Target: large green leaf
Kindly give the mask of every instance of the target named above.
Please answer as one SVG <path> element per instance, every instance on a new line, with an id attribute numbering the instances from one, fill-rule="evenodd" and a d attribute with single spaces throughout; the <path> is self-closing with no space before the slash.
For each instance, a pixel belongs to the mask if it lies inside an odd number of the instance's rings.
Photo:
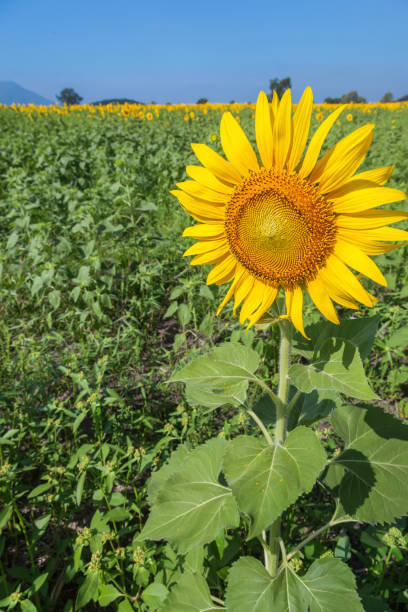
<path id="1" fill-rule="evenodd" d="M 226 597 L 226 606 L 227 612 L 342 612 L 364 612 L 355 588 L 355 582 L 353 574 L 349 568 L 338 559 L 330 558 L 319 559 L 314 562 L 304 576 L 299 576 L 288 566 L 281 571 L 277 578 L 273 579 L 268 573 L 261 562 L 251 557 L 242 557 L 233 566 L 229 573 Z"/>
<path id="2" fill-rule="evenodd" d="M 176 585 L 171 591 L 164 604 L 166 612 L 199 612 L 220 611 L 225 610 L 225 608 L 217 606 L 212 602 L 209 588 L 205 580 L 202 576 L 194 574 L 190 572 L 185 572 L 181 576 Z"/>
<path id="3" fill-rule="evenodd" d="M 307 340 L 300 335 L 296 335 L 295 351 L 301 354 L 310 360 L 328 338 L 340 338 L 348 341 L 358 348 L 362 359 L 366 358 L 370 353 L 372 346 L 374 342 L 379 322 L 379 315 L 375 315 L 370 317 L 362 317 L 343 319 L 338 326 L 327 321 L 320 321 L 307 327 L 307 333 L 311 340 Z"/>
<path id="4" fill-rule="evenodd" d="M 191 451 L 184 445 L 180 445 L 171 455 L 167 462 L 157 471 L 153 472 L 152 473 L 147 486 L 147 491 L 150 504 L 154 503 L 157 497 L 159 492 L 171 475 L 180 469 L 183 465 L 185 460 Z"/>
<path id="5" fill-rule="evenodd" d="M 240 405 L 245 401 L 248 381 L 254 379 L 253 375 L 259 364 L 259 357 L 256 352 L 237 342 L 230 342 L 217 347 L 209 353 L 194 359 L 171 378 L 169 382 L 184 382 L 186 386 L 186 398 L 192 404 L 197 404 L 213 409 L 225 404 Z"/>
<path id="6" fill-rule="evenodd" d="M 289 373 L 292 384 L 305 393 L 310 393 L 315 389 L 322 391 L 336 391 L 355 398 L 371 400 L 377 397 L 368 384 L 358 350 L 351 342 L 340 339 L 330 338 L 323 343 L 314 361 L 309 365 L 296 364 L 291 367 Z"/>
<path id="7" fill-rule="evenodd" d="M 326 463 L 326 456 L 322 446 L 313 431 L 305 427 L 298 427 L 290 432 L 284 445 L 269 445 L 262 440 L 249 436 L 238 436 L 230 442 L 224 461 L 224 473 L 241 510 L 250 516 L 251 522 L 248 538 L 252 538 L 271 525 L 278 516 L 303 493 L 311 489 Z"/>
<path id="8" fill-rule="evenodd" d="M 375 406 L 365 409 L 354 406 L 344 406 L 336 409 L 331 418 L 332 424 L 336 432 L 345 442 L 345 449 L 335 460 L 329 470 L 327 477 L 328 484 L 338 493 L 342 507 L 346 513 L 357 520 L 371 523 L 390 522 L 408 512 L 408 427 L 391 415 L 385 413 L 379 408 Z"/>
<path id="9" fill-rule="evenodd" d="M 239 523 L 239 514 L 236 502 L 233 497 L 231 489 L 220 484 L 219 477 L 227 443 L 220 439 L 213 439 L 189 453 L 180 469 L 171 475 L 159 491 L 148 520 L 141 534 L 142 539 L 165 539 L 177 545 L 182 553 L 198 545 L 207 543 L 213 540 L 223 527 L 236 527 Z"/>

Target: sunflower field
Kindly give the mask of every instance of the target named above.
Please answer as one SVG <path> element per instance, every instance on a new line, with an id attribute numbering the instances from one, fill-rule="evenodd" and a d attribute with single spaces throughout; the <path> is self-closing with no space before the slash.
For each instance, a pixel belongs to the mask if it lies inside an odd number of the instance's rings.
<path id="1" fill-rule="evenodd" d="M 110 610 L 119 612 L 173 610 L 168 596 L 186 568 L 207 578 L 215 608 L 194 607 L 187 595 L 184 610 L 222 609 L 230 565 L 243 553 L 262 558 L 261 542 L 246 538 L 244 523 L 238 532 L 223 528 L 212 543 L 182 553 L 172 543 L 141 538 L 153 492 L 149 482 L 181 444 L 192 449 L 212 436 L 227 440 L 255 429 L 245 409 L 227 403 L 216 411 L 204 410 L 197 397 L 191 402 L 180 382 L 168 383 L 173 374 L 192 359 L 230 339 L 262 356 L 258 370 L 271 373 L 276 384 L 279 336 L 274 326 L 254 325 L 247 331 L 233 315 L 231 303 L 215 316 L 226 293 L 225 285 L 206 284 L 209 266 L 190 266 L 182 256 L 194 241 L 181 235 L 191 220 L 170 192 L 187 177 L 185 167 L 197 163 L 190 143 L 204 143 L 223 156 L 219 127 L 223 112 L 230 111 L 255 147 L 254 104 L 72 106 L 68 107 L 0 106 L 0 487 L 0 610 L 45 611 Z M 408 284 L 407 251 L 405 246 L 374 257 L 386 278 L 387 288 L 362 278 L 361 282 L 378 301 L 357 311 L 337 308 L 344 334 L 360 333 L 364 366 L 371 388 L 378 397 L 371 403 L 405 424 L 408 418 Z M 289 561 L 301 576 L 316 559 L 339 558 L 351 569 L 365 611 L 402 611 L 408 608 L 408 521 L 404 516 L 391 524 L 350 522 L 322 533 Z M 324 143 L 323 153 L 352 131 L 371 122 L 375 124 L 372 144 L 359 171 L 395 164 L 387 186 L 408 192 L 408 103 L 349 105 L 338 117 Z M 325 520 L 327 489 L 320 483 L 284 511 L 281 530 L 295 545 Z M 312 411 L 325 419 L 314 431 L 327 452 L 335 457 L 341 444 L 329 418 L 333 408 L 330 398 L 312 392 L 303 419 L 312 422 Z M 311 135 L 336 107 L 323 104 L 312 107 Z M 310 299 L 305 299 L 302 318 L 306 329 L 323 321 Z M 296 331 L 298 363 L 308 351 L 306 340 Z M 252 399 L 262 413 L 263 396 L 254 390 Z M 365 321 L 357 333 L 352 330 L 356 319 Z M 406 200 L 390 207 L 406 210 Z M 402 221 L 397 228 L 408 229 L 408 221 Z"/>

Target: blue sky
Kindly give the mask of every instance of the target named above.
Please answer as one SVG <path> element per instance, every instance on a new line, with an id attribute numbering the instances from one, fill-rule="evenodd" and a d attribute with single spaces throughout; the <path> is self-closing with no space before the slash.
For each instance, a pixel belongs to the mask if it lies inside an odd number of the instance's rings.
<path id="1" fill-rule="evenodd" d="M 109 97 L 127 97 L 148 102 L 196 102 L 199 97 L 206 97 L 212 102 L 255 101 L 260 89 L 268 89 L 269 78 L 291 76 L 294 100 L 298 99 L 305 86 L 311 85 L 317 102 L 354 89 L 371 101 L 376 101 L 388 90 L 398 97 L 408 93 L 408 67 L 406 45 L 406 29 L 408 21 L 408 0 L 345 0 L 338 2 L 316 0 L 262 1 L 237 0 L 230 2 L 207 0 L 176 1 L 100 0 L 0 0 L 0 81 L 11 80 L 52 100 L 63 87 L 73 87 L 87 102 Z"/>

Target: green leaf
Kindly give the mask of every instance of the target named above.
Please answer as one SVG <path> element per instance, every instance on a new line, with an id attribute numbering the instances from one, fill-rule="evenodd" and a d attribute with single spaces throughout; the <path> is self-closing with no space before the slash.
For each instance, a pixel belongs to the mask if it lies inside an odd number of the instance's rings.
<path id="1" fill-rule="evenodd" d="M 200 544 L 206 544 L 215 538 L 220 530 L 225 527 L 236 527 L 239 523 L 239 515 L 236 503 L 229 488 L 220 484 L 218 479 L 222 466 L 226 442 L 220 439 L 213 439 L 192 451 L 178 471 L 170 476 L 159 492 L 149 517 L 141 534 L 141 539 L 166 539 L 178 545 L 181 552 L 185 552 Z"/>
<path id="2" fill-rule="evenodd" d="M 315 390 L 310 393 L 302 395 L 300 399 L 296 403 L 289 416 L 288 423 L 288 430 L 292 429 L 294 424 L 309 426 L 322 418 L 326 418 L 330 415 L 337 405 L 341 404 L 340 396 L 336 393 L 332 391 L 319 391 Z"/>
<path id="3" fill-rule="evenodd" d="M 75 497 L 77 506 L 79 506 L 81 502 L 84 486 L 86 476 L 86 472 L 83 472 L 80 477 L 77 484 Z"/>
<path id="4" fill-rule="evenodd" d="M 25 600 L 21 600 L 20 603 L 21 612 L 37 612 L 37 608 L 30 600 L 26 599 Z"/>
<path id="5" fill-rule="evenodd" d="M 229 573 L 226 597 L 226 608 L 228 612 L 247 612 L 251 611 L 262 612 L 334 612 L 364 612 L 355 587 L 355 581 L 352 571 L 338 559 L 330 558 L 319 559 L 314 562 L 304 576 L 300 576 L 293 571 L 290 566 L 286 566 L 275 579 L 270 576 L 261 562 L 251 557 L 242 557 L 233 566 Z"/>
<path id="6" fill-rule="evenodd" d="M 161 583 L 152 583 L 143 591 L 142 596 L 144 602 L 149 605 L 149 609 L 153 610 L 161 606 L 169 593 L 168 589 Z"/>
<path id="7" fill-rule="evenodd" d="M 254 374 L 259 364 L 259 356 L 255 351 L 235 342 L 230 342 L 217 347 L 209 353 L 196 358 L 171 378 L 169 382 L 184 382 L 187 386 L 187 398 L 190 403 L 209 407 L 213 409 L 225 404 L 240 405 L 245 399 L 249 380 L 254 380 Z"/>
<path id="8" fill-rule="evenodd" d="M 190 322 L 191 318 L 191 311 L 188 305 L 184 304 L 180 304 L 178 307 L 178 311 L 177 311 L 179 322 L 182 327 L 184 327 Z"/>
<path id="9" fill-rule="evenodd" d="M 212 601 L 209 588 L 205 580 L 202 576 L 194 574 L 190 572 L 184 572 L 178 580 L 176 585 L 174 586 L 165 602 L 165 608 L 166 612 L 199 612 L 220 611 L 226 609 L 215 605 Z M 250 609 L 249 607 L 246 612 Z"/>
<path id="10" fill-rule="evenodd" d="M 75 609 L 79 609 L 85 606 L 92 598 L 95 602 L 98 592 L 98 571 L 93 571 L 88 573 L 80 587 L 77 596 L 76 600 Z"/>
<path id="11" fill-rule="evenodd" d="M 105 520 L 108 521 L 113 521 L 118 522 L 126 520 L 130 518 L 131 518 L 131 513 L 127 510 L 121 507 L 116 507 L 107 512 L 105 516 Z"/>
<path id="12" fill-rule="evenodd" d="M 295 364 L 290 368 L 289 373 L 292 384 L 305 393 L 310 393 L 315 389 L 322 391 L 336 391 L 352 397 L 368 400 L 376 399 L 377 397 L 368 384 L 358 351 L 354 345 L 348 341 L 330 338 L 323 343 L 315 360 L 309 365 Z"/>
<path id="13" fill-rule="evenodd" d="M 377 331 L 380 318 L 379 315 L 369 317 L 359 317 L 352 319 L 343 319 L 338 326 L 327 321 L 319 322 L 307 327 L 307 333 L 311 340 L 309 341 L 300 336 L 296 336 L 295 350 L 310 360 L 328 338 L 341 338 L 350 342 L 358 349 L 362 359 L 365 359 L 370 353 Z"/>
<path id="14" fill-rule="evenodd" d="M 28 497 L 30 499 L 40 495 L 49 490 L 53 485 L 52 483 L 46 482 L 48 483 L 43 483 L 34 488 L 29 494 Z"/>
<path id="15" fill-rule="evenodd" d="M 408 427 L 391 415 L 374 406 L 364 409 L 353 406 L 342 406 L 334 411 L 331 421 L 335 431 L 345 441 L 345 449 L 335 460 L 329 470 L 327 478 L 329 484 L 339 496 L 342 506 L 346 513 L 357 520 L 370 523 L 391 522 L 396 518 L 406 514 L 408 510 Z"/>
<path id="16" fill-rule="evenodd" d="M 326 457 L 323 447 L 312 430 L 304 427 L 298 427 L 290 432 L 284 445 L 269 445 L 263 440 L 248 436 L 237 436 L 229 444 L 224 463 L 224 473 L 241 510 L 250 516 L 251 522 L 248 538 L 255 537 L 272 524 L 277 517 L 304 492 L 310 491 L 326 463 Z"/>
<path id="17" fill-rule="evenodd" d="M 405 325 L 392 334 L 391 338 L 385 343 L 391 348 L 398 348 L 402 350 L 405 350 L 408 344 L 408 325 Z"/>
<path id="18" fill-rule="evenodd" d="M 125 599 L 119 603 L 117 610 L 117 612 L 134 612 L 134 608 L 132 606 L 129 602 L 128 599 Z"/>
<path id="19" fill-rule="evenodd" d="M 184 464 L 184 462 L 191 451 L 184 445 L 179 445 L 177 449 L 171 454 L 169 460 L 157 471 L 153 472 L 149 480 L 147 488 L 148 497 L 150 504 L 153 504 L 157 498 L 159 492 L 170 476 L 181 468 Z"/>
<path id="20" fill-rule="evenodd" d="M 11 517 L 13 512 L 13 506 L 14 505 L 10 504 L 6 506 L 0 511 L 0 529 L 2 529 L 7 523 Z"/>
<path id="21" fill-rule="evenodd" d="M 61 291 L 57 290 L 52 290 L 48 295 L 48 299 L 53 309 L 57 309 L 60 303 L 61 293 Z"/>
<path id="22" fill-rule="evenodd" d="M 104 584 L 99 595 L 98 602 L 101 607 L 105 607 L 109 605 L 113 601 L 118 598 L 122 596 L 122 593 L 115 587 L 111 584 Z"/>

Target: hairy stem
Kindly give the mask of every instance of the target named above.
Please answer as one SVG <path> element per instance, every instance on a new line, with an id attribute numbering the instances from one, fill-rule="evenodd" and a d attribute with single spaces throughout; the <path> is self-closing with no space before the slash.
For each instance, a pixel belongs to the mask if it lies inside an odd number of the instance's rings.
<path id="1" fill-rule="evenodd" d="M 257 424 L 261 430 L 264 436 L 268 443 L 268 444 L 273 445 L 273 441 L 267 429 L 260 419 L 256 414 L 256 413 L 249 409 L 246 411 Z"/>
<path id="2" fill-rule="evenodd" d="M 281 334 L 279 360 L 279 377 L 278 400 L 276 407 L 275 444 L 281 444 L 285 442 L 287 431 L 287 406 L 289 389 L 290 383 L 288 374 L 290 365 L 292 325 L 289 320 L 281 320 L 279 324 Z M 269 533 L 269 546 L 271 551 L 266 568 L 272 577 L 276 576 L 279 562 L 281 527 L 281 517 L 278 517 L 271 526 Z"/>

